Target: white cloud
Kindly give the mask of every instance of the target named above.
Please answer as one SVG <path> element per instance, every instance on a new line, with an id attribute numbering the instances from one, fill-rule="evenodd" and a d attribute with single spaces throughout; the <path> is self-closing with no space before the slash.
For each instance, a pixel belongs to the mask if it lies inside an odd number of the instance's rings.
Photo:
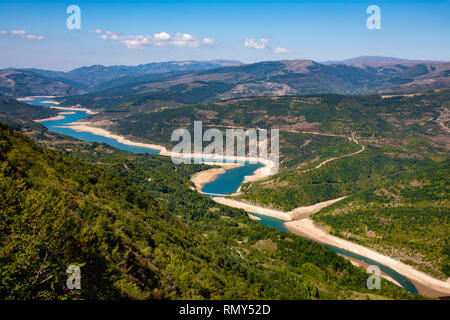
<path id="1" fill-rule="evenodd" d="M 23 39 L 36 40 L 41 40 L 45 39 L 45 37 L 27 33 L 27 31 L 25 30 L 15 30 L 9 31 L 9 32 L 5 30 L 1 30 L 0 33 L 0 35 L 6 35 L 8 34 L 12 36 L 13 37 L 19 37 Z"/>
<path id="2" fill-rule="evenodd" d="M 27 39 L 38 40 L 42 40 L 45 38 L 42 36 L 38 36 L 31 34 L 27 34 L 23 36 Z"/>
<path id="3" fill-rule="evenodd" d="M 26 33 L 26 31 L 24 30 L 12 30 L 10 33 L 13 35 L 25 35 Z"/>
<path id="4" fill-rule="evenodd" d="M 290 53 L 290 50 L 287 49 L 282 47 L 275 47 L 277 48 L 273 48 L 272 51 L 277 54 L 285 54 Z"/>
<path id="5" fill-rule="evenodd" d="M 205 38 L 202 40 L 203 44 L 211 46 L 216 44 L 215 40 L 211 38 Z"/>
<path id="6" fill-rule="evenodd" d="M 244 43 L 244 46 L 252 49 L 260 50 L 264 50 L 265 49 L 277 54 L 283 54 L 290 53 L 291 51 L 285 48 L 279 46 L 274 48 L 270 46 L 270 42 L 268 39 L 264 38 L 260 38 L 259 40 L 250 39 L 246 39 Z"/>
<path id="7" fill-rule="evenodd" d="M 189 34 L 185 33 L 175 33 L 173 36 L 166 32 L 162 32 L 151 35 L 121 35 L 117 33 L 108 31 L 102 31 L 93 33 L 100 34 L 99 38 L 103 40 L 109 40 L 116 41 L 124 45 L 128 48 L 141 49 L 146 46 L 159 46 L 157 47 L 166 46 L 189 47 L 198 47 L 203 44 L 206 45 L 211 45 L 215 44 L 214 39 L 206 38 L 201 41 Z"/>
<path id="8" fill-rule="evenodd" d="M 265 49 L 269 43 L 269 40 L 264 38 L 261 38 L 259 41 L 251 39 L 246 39 L 244 43 L 244 46 L 255 49 L 260 50 Z"/>
<path id="9" fill-rule="evenodd" d="M 167 33 L 166 32 L 162 32 L 158 34 L 154 34 L 154 38 L 158 40 L 169 40 L 171 36 Z"/>

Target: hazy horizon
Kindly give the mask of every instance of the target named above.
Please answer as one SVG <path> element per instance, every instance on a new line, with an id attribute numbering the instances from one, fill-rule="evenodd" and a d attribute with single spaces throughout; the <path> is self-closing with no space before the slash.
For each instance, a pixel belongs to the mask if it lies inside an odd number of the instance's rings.
<path id="1" fill-rule="evenodd" d="M 15 69 L 20 69 L 24 70 L 29 69 L 36 69 L 52 71 L 59 72 L 69 72 L 76 69 L 87 67 L 101 66 L 104 67 L 114 67 L 118 66 L 135 67 L 143 65 L 151 64 L 155 63 L 169 63 L 186 62 L 190 61 L 195 62 L 209 62 L 220 61 L 239 62 L 243 64 L 251 64 L 272 61 L 279 61 L 284 60 L 288 61 L 301 60 L 310 60 L 321 64 L 338 63 L 349 60 L 368 57 L 371 58 L 379 58 L 394 59 L 403 60 L 407 63 L 445 63 L 450 62 L 450 60 L 433 60 L 411 59 L 405 59 L 397 57 L 375 56 L 360 56 L 356 57 L 352 57 L 338 60 L 334 59 L 329 60 L 325 61 L 321 61 L 313 59 L 280 59 L 264 60 L 247 63 L 238 60 L 222 59 L 198 60 L 193 59 L 187 60 L 173 60 L 151 61 L 141 63 L 137 64 L 112 64 L 108 65 L 104 64 L 99 64 L 81 65 L 74 68 L 69 69 L 65 70 L 55 69 L 45 69 L 38 66 L 20 67 L 10 66 L 6 67 L 2 67 L 0 70 Z"/>

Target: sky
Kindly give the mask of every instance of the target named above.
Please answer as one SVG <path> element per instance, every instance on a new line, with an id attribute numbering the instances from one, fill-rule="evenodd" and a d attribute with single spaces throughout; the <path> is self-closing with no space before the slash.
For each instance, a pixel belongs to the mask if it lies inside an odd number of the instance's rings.
<path id="1" fill-rule="evenodd" d="M 0 0 L 0 68 L 35 68 L 66 71 L 79 67 L 97 64 L 106 65 L 136 65 L 154 62 L 180 60 L 213 60 L 218 59 L 237 60 L 247 63 L 271 60 L 300 59 L 311 59 L 316 61 L 339 60 L 366 55 L 389 56 L 410 59 L 437 60 L 450 61 L 450 0 L 430 1 L 357 1 L 293 1 L 289 0 L 267 1 L 204 0 L 190 1 L 141 1 L 137 0 L 123 1 L 74 1 L 41 0 L 29 1 L 20 0 L 8 1 Z M 368 29 L 367 20 L 374 12 L 366 13 L 369 5 L 377 5 L 380 10 L 380 29 Z M 66 22 L 74 11 L 66 12 L 71 4 L 80 8 L 80 29 L 69 29 Z M 76 25 L 76 20 L 70 20 L 70 26 Z"/>

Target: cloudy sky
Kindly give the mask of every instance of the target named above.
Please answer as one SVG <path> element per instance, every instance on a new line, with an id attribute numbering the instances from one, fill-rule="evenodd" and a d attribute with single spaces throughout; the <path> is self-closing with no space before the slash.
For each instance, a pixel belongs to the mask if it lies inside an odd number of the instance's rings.
<path id="1" fill-rule="evenodd" d="M 0 68 L 13 67 L 34 67 L 65 71 L 79 66 L 96 64 L 111 65 L 134 65 L 151 62 L 173 60 L 201 60 L 224 59 L 240 60 L 247 63 L 266 60 L 297 59 L 312 59 L 318 61 L 343 59 L 364 55 L 380 55 L 414 59 L 441 60 L 450 60 L 450 1 L 357 1 L 293 1 L 289 0 L 267 1 L 217 1 L 213 0 L 181 1 L 142 1 L 137 0 L 125 1 L 68 1 L 46 0 L 25 1 L 21 0 L 8 1 L 0 0 Z M 368 5 L 378 5 L 381 10 L 381 30 L 369 30 L 365 24 L 370 14 L 366 12 Z M 70 14 L 65 12 L 70 5 L 78 5 L 81 11 L 81 29 L 68 29 L 66 23 Z"/>

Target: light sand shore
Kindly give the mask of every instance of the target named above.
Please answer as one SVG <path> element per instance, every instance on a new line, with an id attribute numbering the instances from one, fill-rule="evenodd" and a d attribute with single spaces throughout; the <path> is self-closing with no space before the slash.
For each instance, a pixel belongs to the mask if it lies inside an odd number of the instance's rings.
<path id="1" fill-rule="evenodd" d="M 291 217 L 291 220 L 294 220 L 307 218 L 313 214 L 318 212 L 324 208 L 328 206 L 344 199 L 348 197 L 346 196 L 338 198 L 329 200 L 317 203 L 313 205 L 308 206 L 304 206 L 296 208 L 286 213 Z"/>
<path id="2" fill-rule="evenodd" d="M 52 121 L 65 119 L 65 116 L 63 115 L 75 114 L 75 112 L 71 111 L 67 111 L 69 112 L 59 112 L 57 116 L 47 118 L 43 119 L 38 119 L 32 121 L 39 122 Z"/>
<path id="3" fill-rule="evenodd" d="M 43 103 L 50 103 L 55 105 L 59 105 L 60 103 L 60 102 L 53 100 L 46 100 L 48 101 L 43 101 Z"/>
<path id="4" fill-rule="evenodd" d="M 373 260 L 389 267 L 407 278 L 413 282 L 421 285 L 416 287 L 421 294 L 427 294 L 432 290 L 439 296 L 450 296 L 450 278 L 445 281 L 437 279 L 420 271 L 409 265 L 407 265 L 390 257 L 381 254 L 371 249 L 365 247 L 337 237 L 332 235 L 318 227 L 314 223 L 311 219 L 306 218 L 285 223 L 286 228 L 291 232 L 318 242 L 330 245 L 355 253 Z"/>
<path id="5" fill-rule="evenodd" d="M 69 128 L 75 131 L 80 132 L 87 132 L 106 137 L 114 139 L 120 143 L 135 146 L 149 148 L 159 150 L 161 155 L 167 155 L 168 153 L 165 147 L 159 145 L 137 142 L 131 141 L 124 137 L 119 135 L 113 134 L 105 129 L 93 127 L 83 124 L 74 124 L 66 126 L 60 126 L 62 127 Z"/>
<path id="6" fill-rule="evenodd" d="M 242 209 L 250 213 L 256 213 L 269 216 L 274 217 L 281 220 L 287 221 L 291 220 L 290 216 L 284 212 L 279 210 L 266 208 L 244 202 L 222 197 L 214 197 L 213 200 L 218 203 L 232 207 Z"/>
<path id="7" fill-rule="evenodd" d="M 55 96 L 29 96 L 25 97 L 18 98 L 15 100 L 22 101 L 27 101 L 34 100 L 36 98 L 47 98 L 51 99 L 57 97 Z"/>
<path id="8" fill-rule="evenodd" d="M 258 217 L 251 214 L 248 214 L 249 218 L 253 220 L 258 221 L 262 219 Z"/>
<path id="9" fill-rule="evenodd" d="M 342 197 L 318 203 L 313 205 L 307 206 L 299 207 L 287 212 L 280 210 L 267 208 L 242 201 L 226 198 L 218 197 L 220 198 L 213 198 L 216 202 L 233 207 L 245 210 L 246 211 L 252 213 L 252 212 L 272 217 L 286 221 L 290 221 L 298 219 L 304 219 L 326 207 L 341 200 L 347 197 Z"/>
<path id="10" fill-rule="evenodd" d="M 214 168 L 206 170 L 196 173 L 191 177 L 191 181 L 194 182 L 197 191 L 201 192 L 202 189 L 204 185 L 213 181 L 220 175 L 225 173 L 228 170 L 234 168 L 243 166 L 243 164 L 237 163 L 238 164 L 222 163 L 207 163 L 205 164 L 209 164 L 221 166 L 220 168 Z"/>
<path id="11" fill-rule="evenodd" d="M 220 197 L 216 197 L 212 199 L 218 203 L 245 210 L 249 213 L 256 213 L 273 217 L 286 221 L 285 225 L 288 230 L 293 233 L 321 243 L 330 245 L 355 253 L 373 260 L 389 267 L 410 280 L 421 294 L 431 297 L 450 296 L 450 278 L 445 281 L 434 278 L 422 272 L 417 270 L 413 267 L 400 262 L 379 253 L 371 249 L 331 235 L 326 231 L 316 226 L 308 217 L 313 214 L 330 205 L 345 198 L 343 197 L 323 202 L 310 206 L 296 208 L 288 212 L 284 212 L 280 210 L 266 208 L 241 201 Z M 397 284 L 393 279 L 385 278 Z"/>
<path id="12" fill-rule="evenodd" d="M 190 153 L 181 154 L 170 152 L 166 154 L 174 158 L 186 158 L 191 159 L 202 158 L 207 160 L 202 163 L 211 164 L 215 164 L 219 165 L 225 163 L 231 164 L 236 163 L 243 163 L 247 162 L 252 163 L 262 163 L 264 166 L 258 169 L 250 176 L 245 176 L 244 183 L 246 179 L 249 180 L 254 181 L 265 178 L 278 172 L 278 167 L 277 163 L 269 159 L 265 158 L 246 157 L 236 156 L 221 156 Z"/>
<path id="13" fill-rule="evenodd" d="M 366 270 L 369 265 L 369 264 L 363 261 L 358 260 L 351 257 L 346 256 L 341 254 L 337 254 L 344 257 L 350 261 L 353 265 L 358 267 L 362 267 Z M 401 287 L 401 284 L 391 277 L 385 273 L 381 270 L 381 277 L 382 277 L 391 282 Z"/>
<path id="14" fill-rule="evenodd" d="M 262 179 L 275 173 L 278 171 L 278 164 L 271 160 L 264 158 L 241 157 L 235 156 L 208 156 L 201 154 L 190 153 L 180 154 L 169 151 L 163 146 L 159 145 L 137 142 L 132 141 L 122 136 L 110 132 L 102 128 L 90 126 L 90 122 L 83 122 L 79 121 L 64 127 L 73 129 L 78 132 L 89 132 L 98 135 L 114 139 L 119 142 L 124 144 L 149 148 L 160 150 L 160 155 L 169 156 L 176 158 L 191 158 L 189 159 L 199 158 L 208 159 L 204 163 L 217 165 L 226 164 L 233 164 L 233 162 L 246 162 L 246 161 L 255 163 L 260 162 L 265 166 L 255 171 L 255 173 L 251 176 L 246 176 L 247 179 L 253 179 L 252 181 Z M 80 111 L 85 111 L 90 114 L 94 114 L 97 113 L 88 109 L 80 108 L 52 107 L 52 108 L 65 110 Z"/>
<path id="15" fill-rule="evenodd" d="M 43 119 L 38 119 L 32 121 L 37 122 L 53 121 L 65 119 L 65 116 L 61 114 L 59 114 L 56 116 Z"/>
<path id="16" fill-rule="evenodd" d="M 79 111 L 84 111 L 88 114 L 93 115 L 98 113 L 86 108 L 78 107 L 65 107 L 57 106 L 53 106 L 50 108 L 61 110 Z"/>

